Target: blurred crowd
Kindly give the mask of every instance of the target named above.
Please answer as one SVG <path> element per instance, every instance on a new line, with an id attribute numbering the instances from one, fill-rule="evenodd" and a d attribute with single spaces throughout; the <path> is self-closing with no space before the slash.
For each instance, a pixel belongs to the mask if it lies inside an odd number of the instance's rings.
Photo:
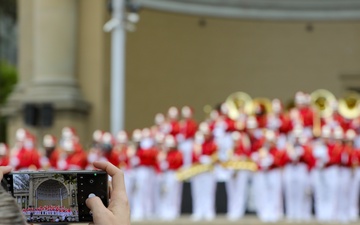
<path id="1" fill-rule="evenodd" d="M 322 222 L 331 222 L 338 221 L 344 223 L 359 220 L 360 151 L 360 108 L 355 104 L 346 105 L 347 109 L 340 109 L 342 102 L 323 90 L 311 93 L 297 92 L 294 97 L 294 105 L 286 109 L 279 99 L 251 99 L 244 93 L 237 93 L 209 112 L 207 118 L 199 123 L 193 119 L 193 109 L 187 105 L 181 108 L 170 107 L 166 113 L 156 113 L 153 126 L 134 130 L 130 133 L 121 130 L 116 134 L 100 130 L 93 131 L 93 142 L 88 150 L 83 148 L 73 127 L 64 127 L 59 139 L 49 134 L 45 135 L 41 146 L 35 146 L 35 136 L 22 127 L 16 131 L 16 144 L 10 148 L 4 143 L 0 144 L 0 165 L 12 165 L 16 170 L 41 169 L 71 170 L 76 169 L 93 169 L 91 162 L 98 160 L 106 160 L 124 170 L 127 193 L 130 201 L 132 220 L 156 219 L 173 220 L 180 216 L 180 211 L 183 179 L 191 181 L 192 220 L 212 220 L 215 216 L 215 201 L 216 183 L 220 180 L 225 182 L 227 198 L 227 216 L 229 220 L 239 220 L 245 215 L 250 189 L 253 193 L 256 214 L 263 222 L 275 222 L 284 218 L 293 221 L 308 221 L 314 218 Z"/>

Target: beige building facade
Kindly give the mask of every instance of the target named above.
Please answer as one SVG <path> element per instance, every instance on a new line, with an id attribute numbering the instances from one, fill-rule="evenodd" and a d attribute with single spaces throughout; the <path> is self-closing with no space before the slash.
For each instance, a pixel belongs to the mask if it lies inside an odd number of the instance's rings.
<path id="1" fill-rule="evenodd" d="M 170 106 L 181 107 L 188 104 L 194 108 L 196 119 L 200 120 L 204 119 L 203 106 L 214 105 L 223 101 L 227 96 L 236 91 L 244 91 L 255 97 L 281 98 L 285 103 L 290 100 L 299 89 L 308 92 L 324 87 L 340 97 L 347 89 L 359 90 L 360 86 L 360 20 L 345 18 L 326 18 L 307 20 L 303 18 L 260 19 L 252 18 L 225 18 L 193 15 L 156 10 L 152 8 L 144 8 L 139 11 L 140 20 L 136 25 L 136 31 L 127 33 L 126 42 L 126 80 L 125 129 L 130 132 L 134 129 L 146 127 L 153 124 L 154 115 L 159 112 L 165 113 Z M 24 103 L 29 102 L 41 103 L 50 102 L 54 104 L 55 118 L 53 126 L 48 128 L 29 128 L 40 136 L 49 133 L 59 136 L 63 126 L 75 127 L 84 145 L 90 144 L 92 132 L 97 129 L 110 130 L 110 59 L 111 41 L 110 34 L 103 31 L 102 27 L 110 18 L 105 0 L 19 0 L 19 84 L 9 100 L 4 113 L 9 117 L 8 135 L 10 143 L 14 143 L 14 135 L 17 128 L 24 127 L 23 110 Z"/>

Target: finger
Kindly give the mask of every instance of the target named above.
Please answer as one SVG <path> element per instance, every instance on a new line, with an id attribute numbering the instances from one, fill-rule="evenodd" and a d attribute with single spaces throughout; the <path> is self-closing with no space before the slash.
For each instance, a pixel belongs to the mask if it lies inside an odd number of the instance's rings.
<path id="1" fill-rule="evenodd" d="M 3 175 L 8 173 L 11 172 L 12 168 L 11 166 L 2 166 L 4 167 L 0 167 L 0 181 L 3 177 Z"/>
<path id="2" fill-rule="evenodd" d="M 95 194 L 90 194 L 87 200 L 86 199 L 86 204 L 87 206 L 91 211 L 93 215 L 93 218 L 97 218 L 106 215 L 104 214 L 107 210 L 100 198 L 94 195 Z"/>
<path id="3" fill-rule="evenodd" d="M 112 186 L 112 182 L 109 181 L 108 183 L 109 191 L 108 189 L 109 193 L 109 199 L 111 199 L 111 194 L 113 190 Z"/>
<path id="4" fill-rule="evenodd" d="M 124 179 L 124 175 L 122 171 L 118 168 L 112 164 L 108 162 L 101 162 L 97 161 L 93 163 L 95 167 L 106 171 L 112 178 L 112 198 L 117 197 L 115 198 L 120 197 L 124 194 L 126 195 Z"/>

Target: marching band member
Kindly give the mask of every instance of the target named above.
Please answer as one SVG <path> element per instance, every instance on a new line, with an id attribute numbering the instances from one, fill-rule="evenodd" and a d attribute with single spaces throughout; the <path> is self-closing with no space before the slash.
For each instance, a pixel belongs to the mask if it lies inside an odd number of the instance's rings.
<path id="1" fill-rule="evenodd" d="M 160 218 L 164 220 L 173 220 L 179 217 L 180 213 L 182 184 L 176 179 L 175 173 L 178 169 L 182 167 L 183 161 L 183 153 L 176 148 L 176 142 L 175 138 L 171 135 L 166 135 L 164 142 L 164 150 L 163 154 L 159 154 L 158 158 L 161 170 L 163 171 L 163 192 L 162 197 L 160 214 Z"/>
<path id="2" fill-rule="evenodd" d="M 263 145 L 264 139 L 263 134 L 263 130 L 259 129 L 258 126 L 256 118 L 252 116 L 249 116 L 246 121 L 246 131 L 249 137 L 251 145 L 251 151 L 254 152 L 258 150 Z"/>
<path id="3" fill-rule="evenodd" d="M 291 109 L 290 114 L 292 121 L 298 123 L 299 121 L 304 128 L 304 134 L 308 137 L 312 137 L 312 129 L 314 117 L 314 113 L 312 109 L 309 105 L 309 101 L 308 97 L 305 93 L 298 91 L 295 95 L 295 108 Z M 294 126 L 297 124 L 293 124 Z"/>
<path id="4" fill-rule="evenodd" d="M 7 166 L 9 163 L 9 153 L 7 145 L 4 143 L 0 143 L 0 166 Z"/>
<path id="5" fill-rule="evenodd" d="M 151 218 L 154 214 L 154 190 L 155 182 L 154 178 L 156 174 L 155 173 L 155 169 L 157 162 L 157 156 L 158 152 L 154 147 L 154 141 L 151 137 L 150 130 L 146 128 L 141 132 L 139 146 L 131 160 L 132 165 L 135 167 L 135 185 L 136 189 L 133 195 L 134 199 L 133 206 L 132 218 L 135 220 L 142 220 L 147 218 Z"/>
<path id="6" fill-rule="evenodd" d="M 268 222 L 275 222 L 279 220 L 283 216 L 282 209 L 282 205 L 281 174 L 281 170 L 280 170 L 284 163 L 284 151 L 277 150 L 276 141 L 276 137 L 274 132 L 268 129 L 265 133 L 265 138 L 266 140 L 262 147 L 255 152 L 251 156 L 253 160 L 258 166 L 258 170 L 254 176 L 254 183 L 255 201 L 257 213 L 261 221 Z"/>
<path id="7" fill-rule="evenodd" d="M 86 168 L 88 163 L 87 159 L 87 155 L 78 142 L 78 138 L 73 137 L 65 136 L 60 145 L 59 159 L 58 160 L 57 165 L 57 169 L 62 170 L 81 170 Z"/>
<path id="8" fill-rule="evenodd" d="M 327 204 L 327 198 L 329 197 L 326 193 L 326 185 L 324 181 L 325 173 L 325 166 L 329 160 L 329 156 L 328 152 L 327 143 L 330 142 L 331 134 L 331 129 L 327 126 L 323 126 L 321 132 L 321 136 L 318 140 L 314 140 L 313 147 L 313 155 L 315 159 L 314 167 L 311 173 L 313 186 L 314 196 L 314 200 L 315 216 L 318 221 L 324 221 L 327 219 L 326 216 L 325 206 L 323 206 Z"/>
<path id="9" fill-rule="evenodd" d="M 35 145 L 35 137 L 29 133 L 27 133 L 22 144 L 18 146 L 21 148 L 19 149 L 13 153 L 13 156 L 10 161 L 10 165 L 14 167 L 16 171 L 17 170 L 36 170 L 41 168 L 40 158 L 40 154 L 36 148 Z"/>
<path id="10" fill-rule="evenodd" d="M 217 151 L 218 157 L 220 162 L 224 162 L 228 161 L 230 156 L 233 149 L 233 144 L 234 142 L 232 138 L 232 132 L 236 130 L 235 125 L 235 121 L 228 117 L 228 109 L 226 104 L 221 104 L 221 113 L 218 117 L 213 126 L 213 131 L 214 140 L 217 146 Z M 220 165 L 215 165 L 215 169 L 214 172 L 216 177 L 218 181 L 224 181 L 227 186 L 229 181 L 234 171 L 230 169 L 224 168 Z"/>
<path id="11" fill-rule="evenodd" d="M 300 126 L 296 126 L 290 135 L 286 148 L 286 164 L 283 171 L 283 177 L 284 181 L 286 214 L 287 219 L 291 221 L 303 221 L 311 219 L 311 198 L 310 193 L 311 186 L 310 179 L 310 169 L 314 162 L 311 149 L 307 142 L 306 138 L 303 134 L 303 128 Z"/>
<path id="12" fill-rule="evenodd" d="M 278 144 L 277 144 L 280 149 L 284 149 L 286 144 L 287 138 L 288 133 L 292 130 L 293 126 L 293 125 L 288 114 L 283 111 L 283 107 L 281 101 L 278 99 L 273 99 L 272 102 L 272 110 L 271 112 L 267 114 L 267 123 L 266 128 L 274 131 L 279 134 L 278 135 Z"/>
<path id="13" fill-rule="evenodd" d="M 314 147 L 313 154 L 315 158 L 315 167 L 312 171 L 314 186 L 315 212 L 316 218 L 320 221 L 331 221 L 336 219 L 336 215 L 335 215 L 338 197 L 338 193 L 339 165 L 340 155 L 342 147 L 341 138 L 343 138 L 343 132 L 341 127 L 337 127 L 334 131 L 332 136 L 331 131 L 328 126 L 322 126 L 322 137 L 319 141 L 314 143 Z"/>
<path id="14" fill-rule="evenodd" d="M 212 172 L 208 171 L 193 177 L 192 182 L 193 209 L 192 219 L 196 221 L 203 219 L 208 220 L 208 221 L 214 219 L 215 215 L 215 201 L 216 181 L 214 176 Z M 208 124 L 203 122 L 199 126 L 199 131 L 195 137 L 196 139 L 194 144 L 193 155 L 193 164 L 198 163 L 206 165 L 210 165 L 214 163 L 214 157 L 216 157 L 217 147 Z"/>
<path id="15" fill-rule="evenodd" d="M 352 170 L 355 164 L 358 159 L 358 157 L 353 146 L 353 141 L 356 135 L 354 130 L 348 129 L 343 137 L 339 136 L 340 141 L 344 140 L 344 144 L 340 151 L 339 175 L 338 176 L 339 181 L 338 185 L 337 198 L 338 196 L 337 205 L 337 220 L 343 223 L 347 223 L 350 222 L 351 217 L 350 217 L 355 205 L 359 201 L 352 201 L 350 197 L 356 197 L 356 194 L 352 196 L 352 181 L 353 177 Z"/>
<path id="16" fill-rule="evenodd" d="M 346 132 L 346 137 L 345 148 L 347 148 L 352 149 L 350 158 L 353 169 L 353 174 L 351 183 L 350 188 L 350 205 L 349 203 L 350 208 L 349 213 L 350 221 L 357 221 L 359 218 L 359 207 L 360 175 L 360 166 L 359 168 L 360 160 L 360 150 L 355 147 L 355 143 L 356 134 L 354 130 L 351 129 Z"/>
<path id="17" fill-rule="evenodd" d="M 246 203 L 247 197 L 249 193 L 249 182 L 252 176 L 252 172 L 248 170 L 239 170 L 234 172 L 233 176 L 228 182 L 227 188 L 228 200 L 228 211 L 227 215 L 228 219 L 234 221 L 239 219 L 243 217 L 245 213 L 246 209 Z M 234 141 L 234 147 L 232 159 L 239 161 L 251 161 L 251 147 L 250 140 L 245 132 L 236 131 L 232 133 L 232 137 Z"/>
<path id="18" fill-rule="evenodd" d="M 180 130 L 180 125 L 178 119 L 179 114 L 179 110 L 175 107 L 173 106 L 169 108 L 167 114 L 167 122 L 170 126 L 170 134 L 176 137 L 179 134 Z"/>
<path id="19" fill-rule="evenodd" d="M 41 158 L 41 164 L 42 168 L 47 169 L 55 169 L 56 167 L 57 161 L 59 156 L 59 152 L 56 148 L 56 140 L 55 136 L 48 134 L 43 137 L 43 146 L 45 151 L 43 156 Z"/>
<path id="20" fill-rule="evenodd" d="M 195 134 L 198 128 L 198 126 L 196 122 L 193 118 L 193 110 L 188 106 L 184 106 L 181 110 L 181 112 L 183 119 L 180 123 L 180 132 L 177 136 L 178 143 L 179 149 L 182 153 L 184 158 L 184 166 L 187 167 L 191 165 L 192 153 L 192 148 Z"/>
<path id="21" fill-rule="evenodd" d="M 96 130 L 93 132 L 92 139 L 93 137 L 92 143 L 87 155 L 88 164 L 87 169 L 90 170 L 94 169 L 93 165 L 93 162 L 99 160 L 101 153 L 101 143 L 103 136 L 104 132 L 101 130 Z"/>

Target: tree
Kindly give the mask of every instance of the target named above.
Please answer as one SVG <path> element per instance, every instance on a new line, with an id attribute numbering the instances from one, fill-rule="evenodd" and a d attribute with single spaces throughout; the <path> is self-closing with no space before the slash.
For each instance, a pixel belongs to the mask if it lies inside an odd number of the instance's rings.
<path id="1" fill-rule="evenodd" d="M 0 61 L 0 109 L 5 103 L 7 98 L 12 91 L 15 86 L 17 82 L 17 71 L 15 67 L 4 61 Z M 4 142 L 6 139 L 6 123 L 5 118 L 0 115 L 0 142 Z"/>

